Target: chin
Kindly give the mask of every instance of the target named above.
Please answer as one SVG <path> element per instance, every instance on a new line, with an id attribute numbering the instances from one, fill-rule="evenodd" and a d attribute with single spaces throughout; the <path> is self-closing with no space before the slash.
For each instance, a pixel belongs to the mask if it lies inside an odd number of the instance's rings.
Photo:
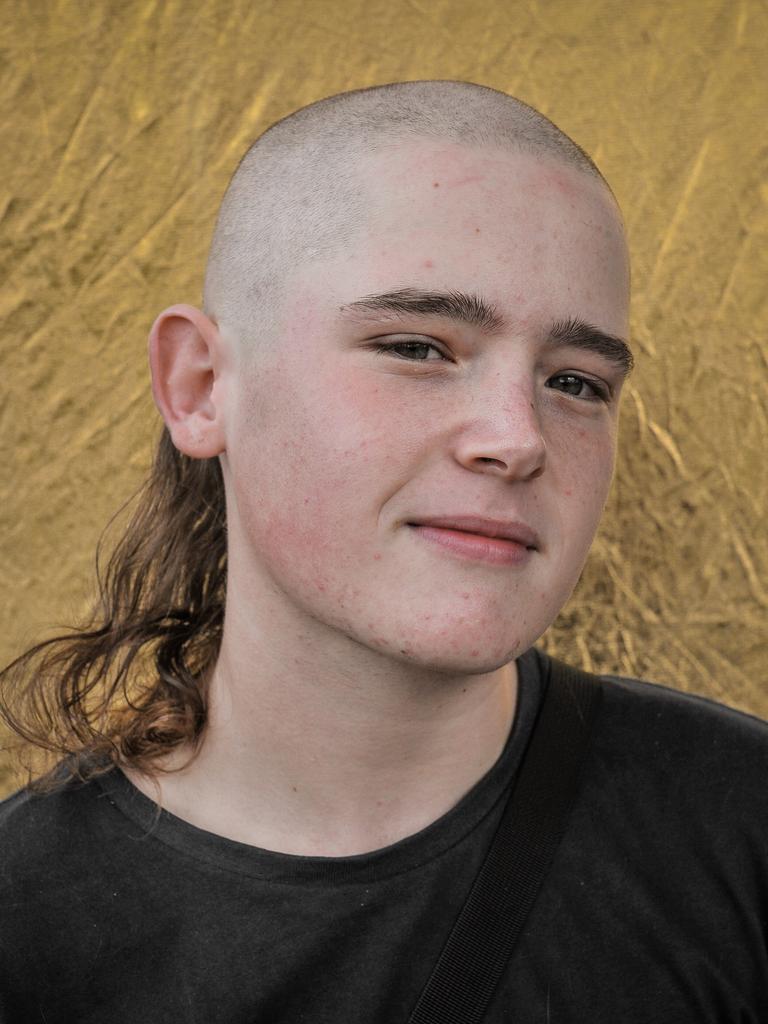
<path id="1" fill-rule="evenodd" d="M 443 636 L 430 639 L 422 637 L 412 640 L 399 640 L 399 646 L 389 644 L 384 648 L 380 643 L 371 645 L 377 650 L 403 663 L 450 675 L 479 675 L 493 673 L 517 657 L 535 641 L 521 638 L 512 640 L 508 637 L 493 641 L 454 636 L 447 642 Z"/>
<path id="2" fill-rule="evenodd" d="M 491 673 L 511 662 L 534 644 L 557 615 L 553 600 L 523 602 L 516 596 L 496 595 L 480 600 L 468 590 L 459 593 L 460 602 L 453 595 L 441 605 L 439 601 L 412 601 L 393 614 L 382 611 L 336 619 L 333 624 L 349 638 L 375 652 L 400 663 L 448 674 L 478 675 Z"/>

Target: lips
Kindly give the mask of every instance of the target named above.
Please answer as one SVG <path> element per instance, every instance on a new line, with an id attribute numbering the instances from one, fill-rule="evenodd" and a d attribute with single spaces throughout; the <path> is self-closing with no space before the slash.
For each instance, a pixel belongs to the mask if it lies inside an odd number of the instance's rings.
<path id="1" fill-rule="evenodd" d="M 538 535 L 524 523 L 497 520 L 477 516 L 450 515 L 425 517 L 408 522 L 409 526 L 424 526 L 457 531 L 497 539 L 509 540 L 530 550 L 538 550 L 540 546 Z"/>

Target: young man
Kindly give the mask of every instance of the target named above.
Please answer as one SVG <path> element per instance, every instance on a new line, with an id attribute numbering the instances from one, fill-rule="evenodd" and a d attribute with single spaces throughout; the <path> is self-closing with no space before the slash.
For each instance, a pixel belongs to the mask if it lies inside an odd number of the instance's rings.
<path id="1" fill-rule="evenodd" d="M 33 707 L 57 751 L 68 755 L 43 792 L 19 793 L 2 810 L 4 909 L 0 931 L 0 1001 L 5 1021 L 407 1022 L 477 876 L 535 735 L 552 665 L 533 645 L 561 609 L 577 581 L 604 506 L 613 470 L 619 398 L 632 359 L 627 345 L 629 272 L 622 221 L 611 192 L 589 158 L 543 116 L 504 94 L 465 83 L 426 82 L 359 91 L 315 103 L 270 129 L 245 156 L 224 199 L 206 272 L 204 310 L 174 305 L 158 317 L 149 336 L 153 393 L 167 427 L 143 507 L 111 565 L 103 617 L 25 685 Z M 633 680 L 607 679 L 561 843 L 483 1018 L 490 1022 L 754 1022 L 768 1019 L 766 725 L 711 702 Z"/>

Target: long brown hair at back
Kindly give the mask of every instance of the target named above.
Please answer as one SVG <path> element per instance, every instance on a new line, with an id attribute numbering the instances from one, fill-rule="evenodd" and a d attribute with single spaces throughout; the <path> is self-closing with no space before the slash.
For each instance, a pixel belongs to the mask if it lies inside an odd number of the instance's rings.
<path id="1" fill-rule="evenodd" d="M 198 743 L 206 720 L 205 680 L 216 659 L 221 642 L 226 582 L 226 515 L 223 480 L 218 458 L 195 460 L 177 451 L 164 427 L 134 514 L 103 570 L 100 563 L 103 535 L 95 558 L 99 596 L 87 622 L 29 648 L 0 672 L 0 716 L 16 735 L 18 751 L 36 789 L 50 789 L 74 777 L 86 779 L 120 763 L 147 770 L 175 746 Z"/>

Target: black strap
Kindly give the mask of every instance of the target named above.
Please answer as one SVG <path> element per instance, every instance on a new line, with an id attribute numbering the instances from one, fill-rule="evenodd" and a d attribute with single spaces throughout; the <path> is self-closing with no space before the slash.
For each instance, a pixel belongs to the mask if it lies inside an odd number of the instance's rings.
<path id="1" fill-rule="evenodd" d="M 561 840 L 577 788 L 580 768 L 588 747 L 592 725 L 598 710 L 602 691 L 600 679 L 548 657 L 549 670 L 543 702 L 521 766 L 500 823 L 480 871 L 432 973 L 407 1024 L 475 1024 L 482 1019 Z"/>

